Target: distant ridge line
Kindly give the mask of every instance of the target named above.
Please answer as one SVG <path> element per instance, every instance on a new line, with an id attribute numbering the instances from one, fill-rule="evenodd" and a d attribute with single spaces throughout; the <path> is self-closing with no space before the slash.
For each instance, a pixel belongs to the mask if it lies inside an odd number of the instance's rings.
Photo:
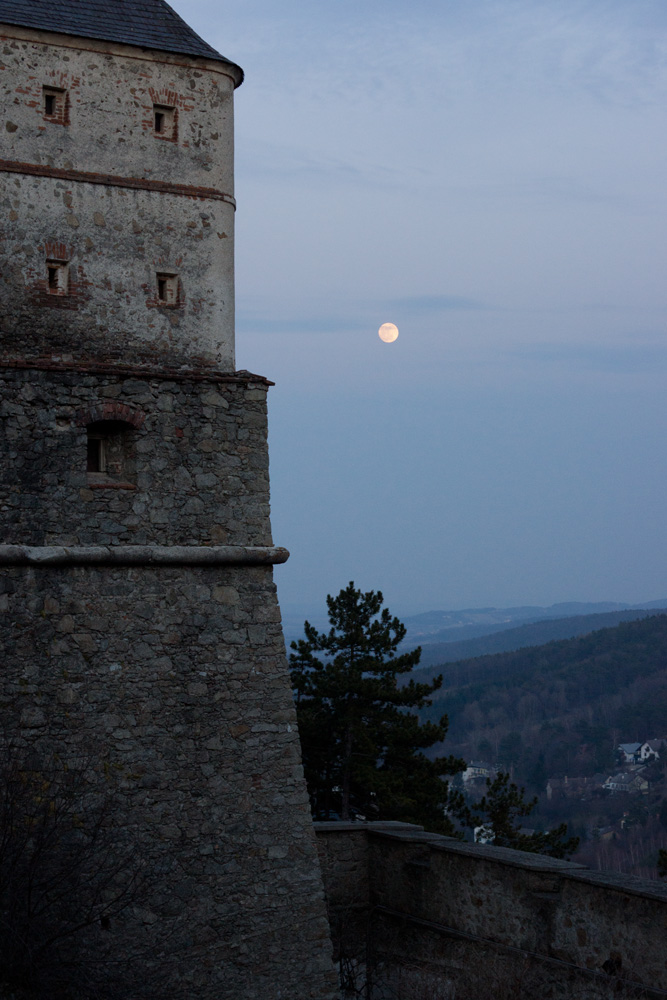
<path id="1" fill-rule="evenodd" d="M 425 643 L 422 647 L 422 656 L 418 670 L 493 654 L 520 650 L 533 646 L 541 646 L 553 641 L 578 637 L 591 632 L 647 617 L 667 611 L 667 601 L 664 608 L 633 608 L 605 613 L 573 616 L 559 619 L 555 618 L 520 624 L 514 627 L 495 630 L 490 634 L 459 641 Z M 418 643 L 412 642 L 412 647 Z"/>

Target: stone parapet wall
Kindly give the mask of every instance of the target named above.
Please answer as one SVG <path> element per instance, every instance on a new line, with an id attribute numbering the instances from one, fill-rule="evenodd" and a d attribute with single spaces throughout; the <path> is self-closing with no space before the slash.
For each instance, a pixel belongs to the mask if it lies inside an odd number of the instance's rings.
<path id="1" fill-rule="evenodd" d="M 563 999 L 667 997 L 667 888 L 660 883 L 610 873 L 592 872 L 575 863 L 484 845 L 471 845 L 399 824 L 315 824 L 332 926 L 343 954 L 346 948 L 366 970 L 373 1000 L 424 1000 L 458 998 L 512 997 L 516 1000 L 537 996 Z M 354 927 L 354 935 L 345 934 L 346 924 Z"/>

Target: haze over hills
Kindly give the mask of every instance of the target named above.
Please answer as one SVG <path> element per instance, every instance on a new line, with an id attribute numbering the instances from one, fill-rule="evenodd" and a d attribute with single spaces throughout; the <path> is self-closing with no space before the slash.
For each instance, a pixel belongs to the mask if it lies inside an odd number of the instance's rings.
<path id="1" fill-rule="evenodd" d="M 610 602 L 563 602 L 545 607 L 529 605 L 505 608 L 475 608 L 452 611 L 436 610 L 409 616 L 399 616 L 406 626 L 407 636 L 401 648 L 404 652 L 421 644 L 423 666 L 492 653 L 507 651 L 544 643 L 556 639 L 567 638 L 643 616 L 649 611 L 667 608 L 667 598 L 637 604 Z M 325 606 L 288 605 L 283 608 L 282 619 L 287 649 L 293 640 L 303 637 L 303 625 L 305 618 L 321 632 L 329 628 Z M 489 636 L 498 638 L 478 645 L 466 645 L 466 641 Z M 523 630 L 523 626 L 536 625 L 541 622 L 546 627 Z M 498 633 L 511 631 L 505 640 Z M 623 615 L 605 620 L 606 615 Z"/>
<path id="2" fill-rule="evenodd" d="M 665 607 L 633 609 L 597 614 L 582 614 L 565 618 L 552 618 L 500 629 L 465 640 L 424 641 L 420 665 L 424 668 L 497 653 L 515 651 L 528 647 L 539 646 L 552 641 L 582 636 L 590 632 L 615 626 L 623 622 L 644 618 L 658 610 L 667 610 L 667 601 Z M 414 648 L 415 642 L 408 647 L 406 639 L 406 648 Z"/>
<path id="3" fill-rule="evenodd" d="M 667 607 L 667 598 L 638 604 L 611 602 L 560 602 L 547 607 L 537 606 L 521 606 L 505 608 L 483 608 L 454 611 L 432 611 L 402 618 L 407 629 L 406 646 L 424 645 L 429 643 L 459 641 L 533 622 L 629 610 L 650 610 Z"/>

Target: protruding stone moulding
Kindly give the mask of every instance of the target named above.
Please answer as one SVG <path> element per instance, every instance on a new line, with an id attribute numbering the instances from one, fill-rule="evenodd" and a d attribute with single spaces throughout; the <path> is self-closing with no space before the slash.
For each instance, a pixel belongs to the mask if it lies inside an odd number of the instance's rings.
<path id="1" fill-rule="evenodd" d="M 69 294 L 69 262 L 64 260 L 50 259 L 46 259 L 46 291 L 51 295 L 65 296 Z"/>
<path id="2" fill-rule="evenodd" d="M 169 141 L 177 141 L 177 115 L 175 107 L 171 107 L 164 105 L 153 104 L 153 130 L 155 137 Z"/>
<path id="3" fill-rule="evenodd" d="M 69 124 L 68 115 L 68 98 L 67 91 L 62 89 L 49 86 L 43 86 L 42 91 L 42 112 L 44 120 L 52 123 L 64 125 Z"/>
<path id="4" fill-rule="evenodd" d="M 179 303 L 179 279 L 177 273 L 159 272 L 156 274 L 157 296 L 157 301 L 160 306 L 176 307 Z"/>
<path id="5" fill-rule="evenodd" d="M 136 438 L 136 428 L 130 423 L 120 420 L 98 420 L 87 425 L 87 474 L 89 486 L 98 487 L 134 488 L 136 475 L 135 442 Z"/>

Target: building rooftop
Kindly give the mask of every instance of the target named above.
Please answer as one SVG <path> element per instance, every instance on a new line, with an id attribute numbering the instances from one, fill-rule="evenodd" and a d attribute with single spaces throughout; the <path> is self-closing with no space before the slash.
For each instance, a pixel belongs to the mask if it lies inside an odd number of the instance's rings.
<path id="1" fill-rule="evenodd" d="M 163 0 L 0 0 L 0 23 L 9 24 L 68 35 L 91 38 L 214 60 L 225 63 L 234 69 L 237 86 L 243 81 L 243 72 L 240 67 L 224 57 L 192 30 L 182 18 Z"/>

